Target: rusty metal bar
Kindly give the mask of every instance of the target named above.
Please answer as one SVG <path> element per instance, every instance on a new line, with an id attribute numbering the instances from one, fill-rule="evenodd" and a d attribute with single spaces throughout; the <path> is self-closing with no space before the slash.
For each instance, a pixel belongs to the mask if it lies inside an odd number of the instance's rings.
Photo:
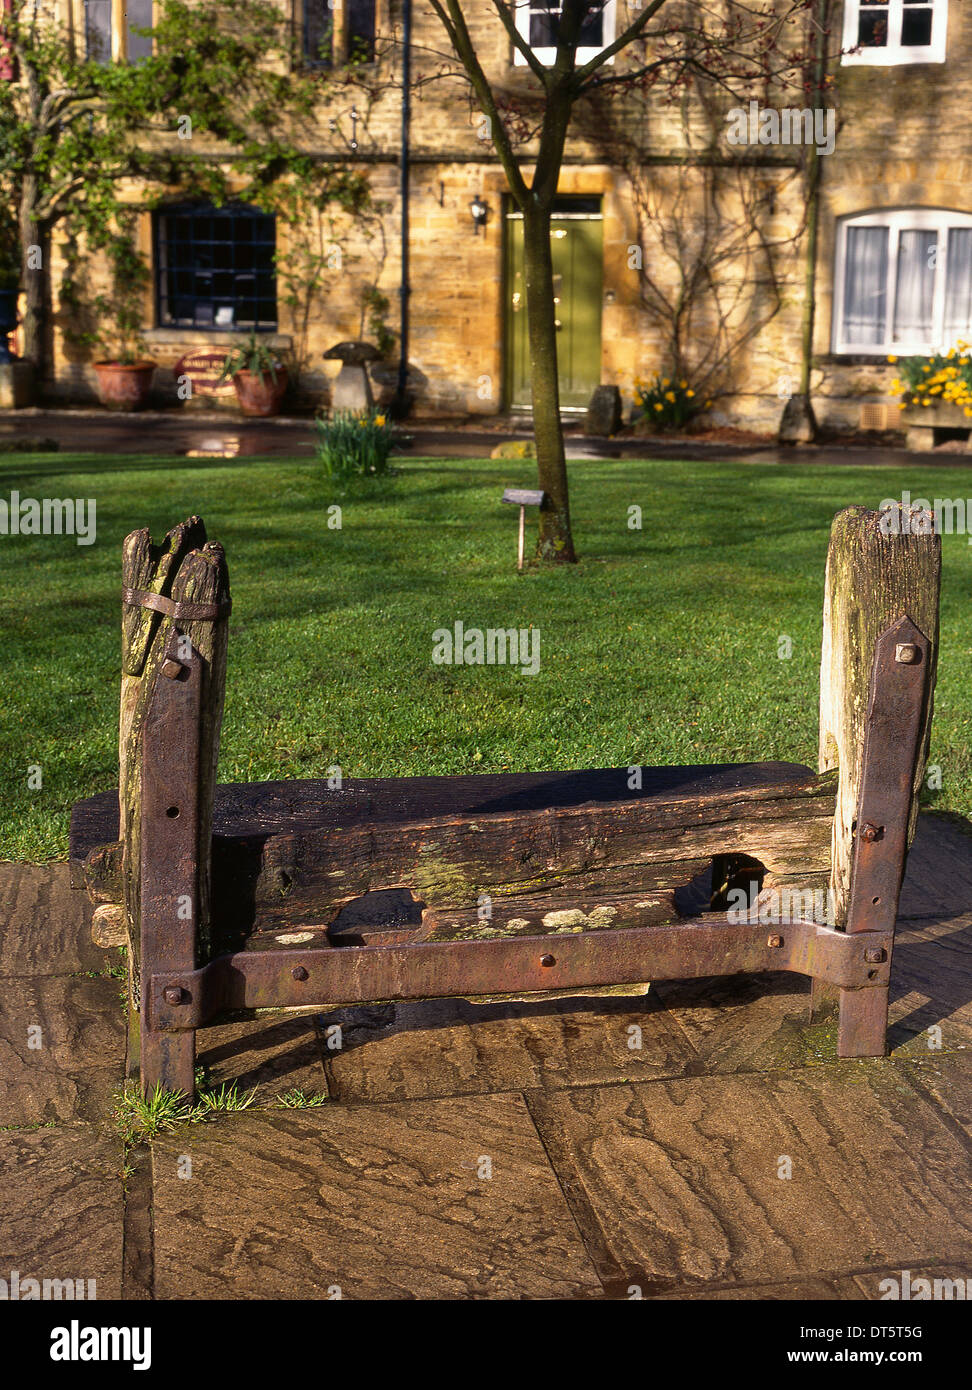
<path id="1" fill-rule="evenodd" d="M 191 1030 L 175 1034 L 157 1029 L 151 1006 L 152 981 L 161 972 L 194 970 L 199 880 L 199 757 L 203 659 L 193 647 L 186 656 L 187 639 L 173 629 L 152 693 L 142 738 L 141 839 L 141 1014 L 140 1071 L 143 1091 L 151 1091 L 157 1085 L 192 1096 L 194 1091 L 195 1036 Z"/>
<path id="2" fill-rule="evenodd" d="M 923 724 L 929 672 L 930 642 L 906 615 L 887 628 L 876 643 L 866 723 L 861 782 L 854 834 L 854 849 L 846 931 L 851 935 L 879 932 L 892 934 L 885 963 L 889 964 L 900 891 L 906 862 L 908 826 L 914 790 L 914 774 Z M 879 991 L 842 987 L 839 1006 L 838 1055 L 844 1057 L 885 1055 L 888 995 L 886 982 Z"/>
<path id="3" fill-rule="evenodd" d="M 529 993 L 658 979 L 678 979 L 775 970 L 814 975 L 865 993 L 887 985 L 890 933 L 847 934 L 807 922 L 775 927 L 751 923 L 736 924 L 712 915 L 674 925 L 572 934 L 394 945 L 236 953 L 220 957 L 198 971 L 159 970 L 146 982 L 151 1026 L 160 1031 L 197 1028 L 219 1012 L 270 1007 L 319 1006 L 384 1000 L 503 993 Z M 880 953 L 883 964 L 870 959 Z"/>

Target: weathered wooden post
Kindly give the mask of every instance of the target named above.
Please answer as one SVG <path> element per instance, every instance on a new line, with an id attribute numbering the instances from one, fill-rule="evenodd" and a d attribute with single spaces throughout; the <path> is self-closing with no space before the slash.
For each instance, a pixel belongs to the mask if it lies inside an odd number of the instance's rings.
<path id="1" fill-rule="evenodd" d="M 832 846 L 831 888 L 835 925 L 848 931 L 893 929 L 907 850 L 914 834 L 929 745 L 937 658 L 941 546 L 931 513 L 894 506 L 878 512 L 855 506 L 838 513 L 833 523 L 826 570 L 820 692 L 819 771 L 840 770 Z M 873 1055 L 884 1050 L 888 989 L 838 990 L 814 981 L 812 1012 L 817 1021 L 839 1011 L 838 1051 L 840 1056 Z"/>
<path id="2" fill-rule="evenodd" d="M 211 837 L 216 774 L 225 685 L 229 583 L 223 547 L 207 540 L 203 521 L 195 515 L 168 532 L 161 545 L 155 546 L 146 527 L 127 536 L 123 550 L 123 647 L 119 750 L 119 803 L 125 926 L 129 952 L 132 1013 L 142 1019 L 140 1046 L 142 1085 L 150 1087 L 158 1080 L 170 1088 L 193 1092 L 192 1033 L 149 1042 L 141 980 L 154 969 L 193 969 L 198 945 L 205 954 L 209 946 Z"/>

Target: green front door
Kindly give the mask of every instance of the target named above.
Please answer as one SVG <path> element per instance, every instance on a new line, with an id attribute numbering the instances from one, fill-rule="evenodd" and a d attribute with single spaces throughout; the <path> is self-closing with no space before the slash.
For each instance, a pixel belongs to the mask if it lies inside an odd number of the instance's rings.
<path id="1" fill-rule="evenodd" d="M 555 306 L 558 328 L 558 362 L 561 406 L 586 407 L 601 378 L 601 314 L 603 255 L 602 223 L 598 199 L 561 199 L 557 200 L 551 230 Z M 506 398 L 511 409 L 531 407 L 530 371 L 523 258 L 523 215 L 510 210 L 506 219 Z"/>

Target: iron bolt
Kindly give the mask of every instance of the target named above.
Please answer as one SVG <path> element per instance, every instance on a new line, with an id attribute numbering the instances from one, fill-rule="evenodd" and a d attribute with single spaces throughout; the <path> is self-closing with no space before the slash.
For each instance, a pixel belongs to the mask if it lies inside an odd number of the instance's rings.
<path id="1" fill-rule="evenodd" d="M 295 981 L 301 982 L 305 981 L 309 978 L 309 974 L 306 968 L 302 966 L 295 966 L 292 971 L 292 976 Z"/>
<path id="2" fill-rule="evenodd" d="M 866 962 L 870 964 L 880 964 L 886 960 L 886 951 L 882 948 L 870 948 L 865 950 L 864 957 Z"/>
<path id="3" fill-rule="evenodd" d="M 546 954 L 540 958 L 540 964 L 544 967 L 551 967 L 556 963 L 554 955 Z"/>
<path id="4" fill-rule="evenodd" d="M 896 644 L 895 657 L 896 662 L 903 664 L 916 664 L 920 659 L 920 650 L 916 644 Z"/>
<path id="5" fill-rule="evenodd" d="M 866 842 L 870 843 L 880 839 L 883 834 L 884 827 L 876 826 L 868 822 L 864 822 L 860 828 L 859 833 L 859 837 Z"/>
<path id="6" fill-rule="evenodd" d="M 776 934 L 770 934 L 767 939 L 767 946 L 771 948 L 780 948 L 783 944 L 783 939 L 782 935 Z"/>
<path id="7" fill-rule="evenodd" d="M 169 986 L 164 988 L 163 993 L 164 1002 L 172 1007 L 183 1003 L 184 996 L 184 992 L 182 988 L 178 986 Z"/>
<path id="8" fill-rule="evenodd" d="M 160 669 L 162 675 L 170 679 L 176 679 L 181 675 L 184 668 L 180 663 L 168 657 L 162 664 Z"/>

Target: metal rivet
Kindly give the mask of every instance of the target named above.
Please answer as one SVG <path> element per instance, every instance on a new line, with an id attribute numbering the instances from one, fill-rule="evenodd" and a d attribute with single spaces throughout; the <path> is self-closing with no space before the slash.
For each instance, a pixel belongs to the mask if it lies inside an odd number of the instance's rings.
<path id="1" fill-rule="evenodd" d="M 180 663 L 168 657 L 162 664 L 160 669 L 162 675 L 170 679 L 177 679 L 182 673 L 184 668 Z"/>
<path id="2" fill-rule="evenodd" d="M 886 953 L 884 949 L 880 948 L 870 948 L 865 950 L 864 957 L 866 962 L 870 964 L 878 964 L 886 961 Z"/>
<path id="3" fill-rule="evenodd" d="M 783 944 L 783 939 L 782 935 L 776 934 L 770 934 L 767 939 L 767 946 L 771 948 L 780 948 Z"/>
<path id="4" fill-rule="evenodd" d="M 540 964 L 545 967 L 551 967 L 556 964 L 554 955 L 546 954 L 540 958 Z"/>
<path id="5" fill-rule="evenodd" d="M 870 843 L 875 841 L 883 836 L 884 826 L 877 826 L 868 822 L 864 822 L 860 828 L 858 833 L 860 838 L 866 842 Z"/>
<path id="6" fill-rule="evenodd" d="M 169 986 L 164 988 L 163 992 L 163 996 L 165 1003 L 171 1006 L 183 1004 L 184 992 L 180 986 Z"/>
<path id="7" fill-rule="evenodd" d="M 295 966 L 292 971 L 292 976 L 295 981 L 301 982 L 306 981 L 309 977 L 309 973 L 305 967 L 301 966 Z"/>
<path id="8" fill-rule="evenodd" d="M 920 659 L 921 653 L 918 645 L 905 643 L 907 644 L 896 644 L 895 657 L 896 662 L 903 664 L 916 664 Z"/>

